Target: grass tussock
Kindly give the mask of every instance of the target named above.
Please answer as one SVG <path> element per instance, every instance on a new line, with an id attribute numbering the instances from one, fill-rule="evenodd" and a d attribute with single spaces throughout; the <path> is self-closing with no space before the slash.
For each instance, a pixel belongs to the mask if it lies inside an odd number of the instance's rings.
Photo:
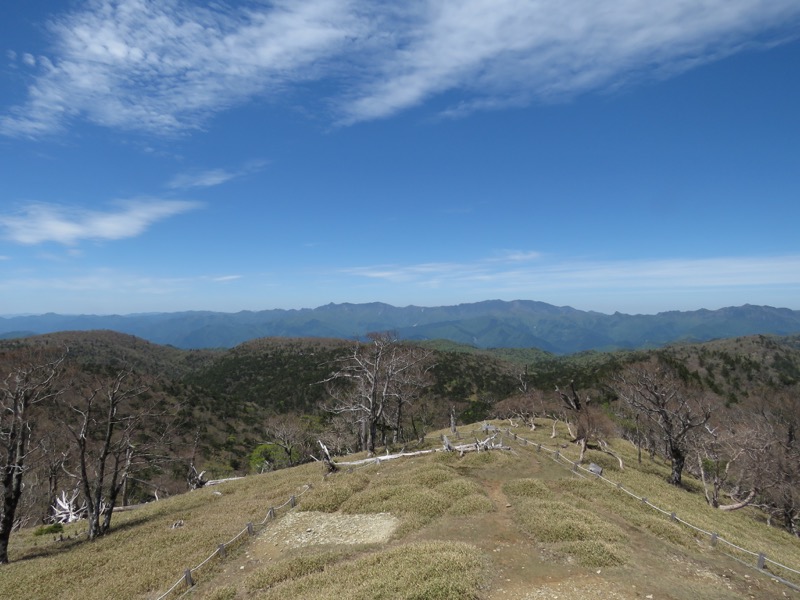
<path id="1" fill-rule="evenodd" d="M 315 488 L 302 503 L 301 510 L 332 512 L 340 511 L 347 514 L 390 513 L 400 517 L 402 522 L 393 536 L 397 539 L 417 530 L 444 514 L 456 515 L 479 514 L 494 510 L 491 501 L 486 497 L 481 485 L 461 474 L 455 469 L 438 461 L 436 455 L 407 461 L 398 461 L 389 465 L 371 466 L 351 473 L 339 472 Z"/>
<path id="2" fill-rule="evenodd" d="M 92 543 L 85 542 L 85 524 L 66 525 L 63 532 L 36 535 L 33 528 L 12 534 L 10 549 L 12 564 L 2 566 L 0 597 L 6 600 L 37 598 L 137 600 L 156 597 L 180 578 L 184 569 L 196 566 L 250 522 L 259 523 L 272 505 L 278 507 L 312 481 L 314 488 L 299 497 L 299 510 L 356 513 L 390 512 L 402 520 L 386 550 L 365 552 L 364 547 L 318 556 L 307 548 L 296 554 L 304 560 L 276 561 L 240 583 L 216 588 L 210 597 L 220 600 L 232 598 L 279 598 L 355 600 L 365 598 L 479 598 L 486 567 L 478 550 L 470 545 L 444 541 L 402 544 L 408 532 L 439 539 L 444 528 L 424 530 L 434 520 L 447 514 L 447 527 L 458 526 L 460 515 L 479 523 L 479 515 L 495 511 L 483 485 L 504 481 L 502 491 L 508 498 L 514 526 L 538 542 L 545 556 L 562 557 L 585 568 L 623 566 L 638 569 L 637 557 L 629 546 L 661 548 L 667 542 L 677 555 L 690 556 L 700 548 L 706 560 L 713 560 L 708 537 L 674 521 L 651 506 L 655 505 L 700 528 L 794 568 L 800 568 L 800 548 L 796 539 L 777 527 L 767 527 L 754 508 L 725 513 L 707 506 L 699 483 L 686 473 L 683 488 L 667 485 L 668 463 L 645 456 L 639 466 L 634 445 L 615 439 L 611 447 L 625 462 L 624 470 L 615 470 L 616 460 L 604 456 L 588 458 L 604 467 L 611 484 L 594 477 L 580 478 L 552 460 L 552 454 L 512 442 L 513 452 L 443 453 L 340 472 L 320 482 L 320 466 L 312 464 L 240 480 L 166 499 L 136 510 L 115 515 L 111 534 Z M 563 430 L 552 440 L 549 425 L 533 431 L 518 429 L 519 433 L 574 460 L 579 454 Z M 224 562 L 213 559 L 199 572 L 200 583 L 213 578 Z M 649 505 L 623 491 L 647 497 Z M 795 573 L 776 573 L 794 581 Z"/>
<path id="3" fill-rule="evenodd" d="M 206 600 L 235 600 L 237 594 L 237 590 L 235 586 L 224 586 L 213 591 L 207 596 L 206 595 Z"/>
<path id="4" fill-rule="evenodd" d="M 671 471 L 669 462 L 657 457 L 653 460 L 645 453 L 638 464 L 636 446 L 622 439 L 609 440 L 612 451 L 623 459 L 624 469 L 620 470 L 615 458 L 592 451 L 587 452 L 587 461 L 597 462 L 606 469 L 604 475 L 613 484 L 591 477 L 578 479 L 565 473 L 564 477 L 547 482 L 558 495 L 567 491 L 568 497 L 590 503 L 597 510 L 612 515 L 623 522 L 651 533 L 662 539 L 687 548 L 696 546 L 696 540 L 707 544 L 708 537 L 682 525 L 670 521 L 669 517 L 615 487 L 616 482 L 639 497 L 646 497 L 650 504 L 669 512 L 675 512 L 678 517 L 705 531 L 716 532 L 720 537 L 742 546 L 753 552 L 764 552 L 768 556 L 779 557 L 778 561 L 796 568 L 800 563 L 800 548 L 793 537 L 778 527 L 765 526 L 758 510 L 753 508 L 724 512 L 710 507 L 705 500 L 701 482 L 685 471 L 682 486 L 678 487 L 665 483 Z M 533 432 L 526 431 L 522 434 L 534 443 L 525 447 L 529 449 L 537 442 L 551 449 L 569 442 L 568 432 L 559 430 L 559 435 L 554 439 L 550 439 L 549 423 Z M 578 447 L 572 444 L 559 448 L 561 454 L 571 460 L 577 460 L 579 452 Z M 532 456 L 547 458 L 549 453 L 536 454 L 534 446 Z"/>
<path id="5" fill-rule="evenodd" d="M 458 477 L 460 478 L 450 479 L 438 485 L 433 489 L 438 492 L 452 499 L 459 499 L 467 496 L 484 493 L 483 488 L 475 481 L 469 479 Z"/>
<path id="6" fill-rule="evenodd" d="M 6 600 L 36 598 L 54 598 L 90 600 L 122 600 L 154 597 L 178 580 L 185 569 L 196 566 L 214 552 L 219 543 L 228 541 L 250 522 L 258 523 L 265 517 L 269 507 L 282 505 L 291 495 L 298 495 L 306 482 L 318 480 L 319 470 L 313 465 L 246 478 L 152 503 L 134 511 L 114 514 L 111 534 L 90 543 L 84 539 L 85 522 L 65 526 L 63 534 L 65 541 L 56 541 L 50 536 L 34 536 L 32 529 L 13 535 L 10 550 L 12 562 L 3 566 L 0 582 L 0 598 Z M 212 561 L 205 569 L 204 576 L 210 576 L 216 563 Z M 170 528 L 177 521 L 183 521 L 182 527 Z"/>
<path id="7" fill-rule="evenodd" d="M 538 541 L 546 543 L 597 540 L 609 542 L 615 542 L 626 541 L 626 537 L 618 527 L 606 521 L 587 510 L 579 509 L 566 502 L 556 501 L 535 501 L 527 499 L 515 503 L 515 517 L 522 529 L 528 532 Z"/>
<path id="8" fill-rule="evenodd" d="M 249 593 L 265 590 L 275 585 L 285 581 L 297 579 L 323 571 L 327 566 L 340 561 L 352 554 L 344 551 L 326 551 L 321 553 L 296 555 L 276 563 L 272 563 L 250 575 L 245 582 L 245 587 Z"/>
<path id="9" fill-rule="evenodd" d="M 375 598 L 392 598 L 398 600 L 425 599 L 429 600 L 478 599 L 486 572 L 486 565 L 480 551 L 472 545 L 443 541 L 406 544 L 398 547 L 365 555 L 356 559 L 328 565 L 323 570 L 284 582 L 251 596 L 263 600 L 283 600 L 290 598 L 297 600 L 320 600 L 332 598 L 339 600 L 371 600 Z"/>
<path id="10" fill-rule="evenodd" d="M 628 562 L 627 553 L 623 545 L 594 540 L 582 540 L 562 543 L 558 547 L 558 552 L 563 553 L 575 559 L 579 565 L 589 568 L 610 567 L 625 565 Z"/>
<path id="11" fill-rule="evenodd" d="M 368 489 L 353 496 L 341 505 L 342 512 L 353 514 L 388 512 L 393 514 L 400 515 L 412 513 L 430 517 L 434 517 L 443 514 L 450 504 L 449 498 L 433 490 L 415 484 L 400 484 L 383 486 Z"/>
<path id="12" fill-rule="evenodd" d="M 504 483 L 503 488 L 504 492 L 510 497 L 519 498 L 536 498 L 545 499 L 553 497 L 552 493 L 545 482 L 535 479 L 528 478 L 526 479 L 515 479 Z"/>
<path id="13" fill-rule="evenodd" d="M 463 516 L 481 514 L 492 512 L 495 510 L 493 503 L 488 497 L 482 494 L 471 494 L 471 495 L 460 498 L 448 508 L 447 513 L 452 516 Z"/>
<path id="14" fill-rule="evenodd" d="M 344 473 L 335 476 L 328 481 L 315 487 L 303 500 L 301 510 L 321 512 L 336 512 L 341 506 L 345 502 L 355 494 L 366 488 L 370 482 L 370 478 L 363 473 Z"/>
<path id="15" fill-rule="evenodd" d="M 409 483 L 415 484 L 430 488 L 435 488 L 445 483 L 452 481 L 459 476 L 453 470 L 441 465 L 429 464 L 424 467 L 413 470 L 409 473 L 408 479 Z"/>
<path id="16" fill-rule="evenodd" d="M 481 468 L 489 466 L 500 467 L 508 464 L 513 461 L 513 457 L 504 452 L 488 451 L 489 452 L 470 452 L 466 453 L 462 456 L 457 452 L 444 452 L 433 455 L 432 461 L 449 466 L 457 466 L 464 469 L 475 468 Z"/>

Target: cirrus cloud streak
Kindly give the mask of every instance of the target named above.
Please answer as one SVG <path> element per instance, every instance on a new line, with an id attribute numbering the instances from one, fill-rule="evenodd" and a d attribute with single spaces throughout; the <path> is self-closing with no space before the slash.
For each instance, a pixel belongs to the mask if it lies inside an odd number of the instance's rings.
<path id="1" fill-rule="evenodd" d="M 364 266 L 345 269 L 341 273 L 368 281 L 372 281 L 423 289 L 440 288 L 477 291 L 479 296 L 489 293 L 517 294 L 521 297 L 535 297 L 545 291 L 595 290 L 600 291 L 700 289 L 761 286 L 800 286 L 800 255 L 769 257 L 721 257 L 698 259 L 678 259 L 619 261 L 553 260 L 542 257 L 522 266 L 512 255 L 504 263 L 495 258 L 469 263 L 427 263 L 403 266 L 395 265 Z"/>
<path id="2" fill-rule="evenodd" d="M 83 240 L 117 240 L 139 236 L 158 221 L 198 208 L 199 204 L 195 202 L 171 200 L 130 200 L 118 202 L 119 207 L 115 210 L 102 211 L 73 208 L 58 205 L 39 203 L 29 205 L 13 214 L 0 214 L 0 230 L 5 238 L 18 244 L 31 245 L 53 242 L 65 245 L 74 245 Z"/>
<path id="3" fill-rule="evenodd" d="M 106 127 L 168 135 L 203 127 L 214 114 L 251 102 L 280 101 L 307 83 L 325 81 L 325 87 L 303 100 L 326 113 L 331 122 L 346 124 L 392 116 L 448 92 L 459 92 L 458 100 L 440 110 L 443 115 L 460 116 L 473 111 L 524 105 L 617 86 L 642 77 L 665 77 L 748 48 L 764 47 L 797 37 L 800 7 L 796 0 L 703 0 L 654 3 L 648 0 L 620 0 L 612 3 L 589 0 L 415 0 L 398 5 L 357 0 L 297 0 L 293 2 L 199 5 L 182 0 L 95 0 L 79 10 L 53 17 L 49 30 L 54 50 L 50 56 L 35 56 L 24 48 L 7 50 L 8 58 L 31 75 L 26 102 L 0 112 L 0 134 L 33 138 L 65 130 L 74 120 L 85 120 Z"/>

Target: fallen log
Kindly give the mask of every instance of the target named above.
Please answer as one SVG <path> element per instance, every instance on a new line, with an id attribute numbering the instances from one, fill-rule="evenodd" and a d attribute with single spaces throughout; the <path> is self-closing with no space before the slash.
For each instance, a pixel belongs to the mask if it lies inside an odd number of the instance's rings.
<path id="1" fill-rule="evenodd" d="M 205 482 L 204 486 L 211 486 L 220 484 L 225 482 L 237 480 L 245 478 L 242 476 L 236 476 L 238 477 L 225 478 L 223 479 L 209 480 Z"/>
<path id="2" fill-rule="evenodd" d="M 461 455 L 467 452 L 495 450 L 511 450 L 510 446 L 490 443 L 497 435 L 496 433 L 485 440 L 477 440 L 473 443 L 457 445 L 452 445 L 445 435 L 443 438 L 443 444 L 442 448 L 433 449 L 410 452 L 403 452 L 376 457 L 372 457 L 353 461 L 344 461 L 334 462 L 328 453 L 321 441 L 317 442 L 325 449 L 326 463 L 329 459 L 334 467 L 351 467 L 382 463 L 382 462 L 399 458 L 414 457 L 421 456 L 438 452 L 457 452 Z"/>

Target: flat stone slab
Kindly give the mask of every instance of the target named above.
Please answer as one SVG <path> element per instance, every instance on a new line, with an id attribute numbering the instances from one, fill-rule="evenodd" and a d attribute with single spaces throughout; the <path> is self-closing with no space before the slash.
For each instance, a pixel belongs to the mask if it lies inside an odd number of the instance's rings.
<path id="1" fill-rule="evenodd" d="M 268 524 L 262 535 L 264 539 L 284 546 L 293 547 L 328 544 L 363 544 L 382 543 L 387 541 L 400 523 L 399 518 L 387 513 L 350 515 L 309 511 L 293 511 Z"/>

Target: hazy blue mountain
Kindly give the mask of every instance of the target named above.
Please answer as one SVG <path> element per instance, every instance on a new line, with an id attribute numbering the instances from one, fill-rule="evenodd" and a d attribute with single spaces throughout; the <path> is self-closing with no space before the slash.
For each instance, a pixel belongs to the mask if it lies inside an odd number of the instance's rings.
<path id="1" fill-rule="evenodd" d="M 716 310 L 673 311 L 650 315 L 606 314 L 522 300 L 509 302 L 493 300 L 484 302 L 436 307 L 396 307 L 381 303 L 351 304 L 330 304 L 313 309 L 252 311 L 229 313 L 195 311 L 187 312 L 100 316 L 49 314 L 0 318 L 0 336 L 6 337 L 74 330 L 108 329 L 134 335 L 156 343 L 185 348 L 231 347 L 248 340 L 261 337 L 311 337 L 358 338 L 372 331 L 395 330 L 402 338 L 415 340 L 446 339 L 479 347 L 534 347 L 561 354 L 593 349 L 599 350 L 654 347 L 677 341 L 699 341 L 755 334 L 787 335 L 800 332 L 800 310 L 747 305 Z"/>

